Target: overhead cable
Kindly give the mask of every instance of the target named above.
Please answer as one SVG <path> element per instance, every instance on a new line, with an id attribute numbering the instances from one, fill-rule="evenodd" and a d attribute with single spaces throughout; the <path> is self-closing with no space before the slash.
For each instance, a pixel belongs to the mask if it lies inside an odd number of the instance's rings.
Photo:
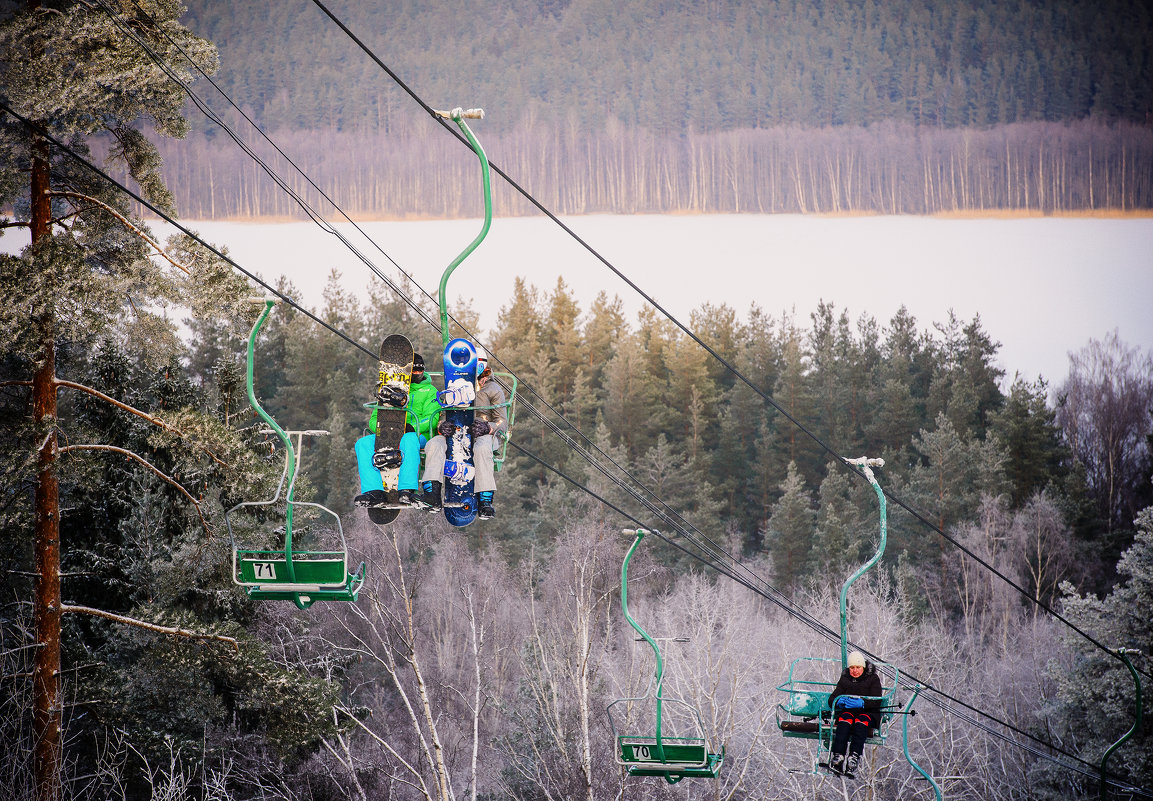
<path id="1" fill-rule="evenodd" d="M 523 197 L 563 230 L 731 373 L 776 410 L 806 436 L 848 470 L 864 480 L 864 475 L 860 470 L 847 464 L 842 456 L 784 408 L 770 395 L 751 381 L 735 366 L 709 345 L 563 222 L 500 167 L 489 159 L 490 169 L 499 175 Z M 1082 629 L 987 561 L 888 490 L 883 490 L 887 498 L 1015 590 L 1030 602 L 1112 657 L 1121 660 L 1116 652 Z M 433 109 L 319 0 L 312 0 L 362 51 L 378 65 L 416 102 L 467 147 L 472 147 L 461 134 L 435 115 Z M 1153 674 L 1143 671 L 1138 671 L 1152 679 Z"/>

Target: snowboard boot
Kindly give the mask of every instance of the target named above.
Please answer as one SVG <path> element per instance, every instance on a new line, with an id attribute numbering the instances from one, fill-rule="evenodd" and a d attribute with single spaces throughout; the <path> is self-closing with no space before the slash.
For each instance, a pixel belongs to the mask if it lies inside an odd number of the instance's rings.
<path id="1" fill-rule="evenodd" d="M 397 501 L 400 505 L 406 507 L 418 505 L 418 500 L 417 493 L 411 489 L 403 489 L 398 491 Z"/>
<path id="2" fill-rule="evenodd" d="M 829 763 L 829 769 L 835 773 L 844 773 L 845 757 L 841 754 L 834 754 Z"/>
<path id="3" fill-rule="evenodd" d="M 382 489 L 374 489 L 356 496 L 353 500 L 354 506 L 365 508 L 377 508 L 386 504 L 388 500 L 388 495 L 386 491 Z"/>
<path id="4" fill-rule="evenodd" d="M 495 515 L 495 511 L 493 505 L 493 491 L 484 491 L 476 494 L 478 503 L 478 517 L 483 520 L 492 519 Z"/>
<path id="5" fill-rule="evenodd" d="M 442 510 L 443 506 L 442 501 L 442 482 L 432 481 L 422 483 L 422 490 L 419 500 L 420 504 L 426 507 L 429 511 L 434 513 Z"/>

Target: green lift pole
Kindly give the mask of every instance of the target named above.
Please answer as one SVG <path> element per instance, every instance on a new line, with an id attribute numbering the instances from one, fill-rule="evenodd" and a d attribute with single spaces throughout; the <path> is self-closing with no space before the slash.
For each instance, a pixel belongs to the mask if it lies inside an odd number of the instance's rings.
<path id="1" fill-rule="evenodd" d="M 438 111 L 434 112 L 440 117 L 453 120 L 465 135 L 470 146 L 479 158 L 481 164 L 484 202 L 484 220 L 481 230 L 471 243 L 453 260 L 443 273 L 440 281 L 438 298 L 440 307 L 442 346 L 446 346 L 451 339 L 449 325 L 446 289 L 448 280 L 453 271 L 479 246 L 486 236 L 491 225 L 492 215 L 492 207 L 490 169 L 486 154 L 464 119 L 483 119 L 484 113 L 480 108 L 464 110 L 458 107 L 450 111 Z"/>
<path id="2" fill-rule="evenodd" d="M 1142 727 L 1142 690 L 1139 676 L 1128 655 L 1132 653 L 1140 653 L 1139 649 L 1120 648 L 1115 652 L 1124 662 L 1131 674 L 1135 684 L 1136 712 L 1134 724 L 1124 735 L 1106 750 L 1100 765 L 1100 797 L 1103 801 L 1107 801 L 1107 763 L 1114 752 L 1137 732 Z"/>
<path id="3" fill-rule="evenodd" d="M 659 648 L 653 639 L 633 618 L 628 611 L 627 592 L 627 575 L 629 562 L 645 535 L 645 531 L 638 529 L 634 541 L 626 555 L 621 567 L 621 601 L 623 614 L 630 625 L 652 648 L 656 659 L 655 680 L 656 720 L 655 727 L 655 745 L 654 752 L 658 762 L 665 762 L 665 756 L 661 733 L 663 693 L 663 662 Z"/>
<path id="4" fill-rule="evenodd" d="M 845 459 L 846 464 L 860 468 L 874 489 L 880 505 L 880 531 L 878 548 L 872 558 L 854 572 L 845 582 L 840 593 L 839 606 L 841 633 L 841 663 L 842 671 L 847 665 L 847 594 L 851 585 L 878 562 L 885 551 L 887 534 L 887 507 L 884 492 L 875 478 L 871 467 L 883 467 L 885 460 L 878 458 L 872 459 L 864 457 L 853 459 Z"/>
<path id="5" fill-rule="evenodd" d="M 296 581 L 292 555 L 293 498 L 296 469 L 296 454 L 290 438 L 269 414 L 261 406 L 254 393 L 254 349 L 258 332 L 269 316 L 277 301 L 271 297 L 263 300 L 265 308 L 251 329 L 248 342 L 246 384 L 248 399 L 252 407 L 279 437 L 286 448 L 288 485 L 286 497 L 285 554 L 289 583 Z M 304 609 L 300 602 L 297 598 L 297 605 Z"/>
<path id="6" fill-rule="evenodd" d="M 913 760 L 909 752 L 908 721 L 911 716 L 915 714 L 912 710 L 913 705 L 922 688 L 919 684 L 914 689 L 913 693 L 906 705 L 904 710 L 903 729 L 903 751 L 907 762 L 931 784 L 934 792 L 936 801 L 942 801 L 942 794 L 939 786 L 923 768 Z"/>

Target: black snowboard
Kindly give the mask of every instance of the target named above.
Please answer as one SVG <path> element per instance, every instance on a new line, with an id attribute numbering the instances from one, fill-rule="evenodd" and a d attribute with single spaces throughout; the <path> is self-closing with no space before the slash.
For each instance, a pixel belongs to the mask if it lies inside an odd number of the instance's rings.
<path id="1" fill-rule="evenodd" d="M 380 526 L 394 521 L 402 508 L 398 502 L 399 454 L 400 441 L 405 431 L 406 411 L 410 386 L 414 351 L 408 339 L 404 335 L 394 334 L 385 338 L 380 349 L 377 394 L 387 386 L 403 394 L 404 406 L 395 407 L 378 402 L 374 457 L 374 464 L 385 454 L 393 454 L 396 467 L 380 467 L 381 478 L 384 490 L 388 495 L 389 507 L 368 508 L 369 519 Z"/>

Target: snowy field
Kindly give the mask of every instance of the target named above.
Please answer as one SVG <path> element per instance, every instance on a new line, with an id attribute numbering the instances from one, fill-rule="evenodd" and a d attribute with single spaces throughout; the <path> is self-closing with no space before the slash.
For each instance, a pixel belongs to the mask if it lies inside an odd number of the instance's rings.
<path id="1" fill-rule="evenodd" d="M 950 308 L 966 323 L 979 313 L 985 330 L 1002 345 L 999 361 L 1008 374 L 1058 383 L 1066 376 L 1069 353 L 1115 329 L 1128 344 L 1153 349 L 1153 218 L 1104 219 L 1088 218 L 949 219 L 894 216 L 837 218 L 791 215 L 598 215 L 566 218 L 565 223 L 629 279 L 687 325 L 690 311 L 704 302 L 730 304 L 742 317 L 753 302 L 775 317 L 791 312 L 802 328 L 821 299 L 848 311 L 852 320 L 867 312 L 883 326 L 903 303 L 923 328 L 947 320 Z M 494 220 L 489 236 L 449 280 L 450 309 L 462 299 L 470 299 L 484 330 L 492 328 L 519 275 L 547 294 L 561 275 L 584 309 L 600 290 L 620 296 L 631 316 L 645 303 L 630 286 L 550 220 L 536 217 Z M 297 286 L 305 306 L 318 308 L 330 269 L 339 270 L 344 285 L 359 292 L 378 277 L 337 238 L 312 223 L 191 222 L 186 224 L 217 246 L 226 246 L 237 263 L 271 281 L 283 273 Z M 361 223 L 374 245 L 348 225 L 337 227 L 363 255 L 391 276 L 398 272 L 377 246 L 434 296 L 443 270 L 480 230 L 480 220 Z M 11 234 L 0 240 L 0 248 L 10 251 L 20 243 Z"/>

